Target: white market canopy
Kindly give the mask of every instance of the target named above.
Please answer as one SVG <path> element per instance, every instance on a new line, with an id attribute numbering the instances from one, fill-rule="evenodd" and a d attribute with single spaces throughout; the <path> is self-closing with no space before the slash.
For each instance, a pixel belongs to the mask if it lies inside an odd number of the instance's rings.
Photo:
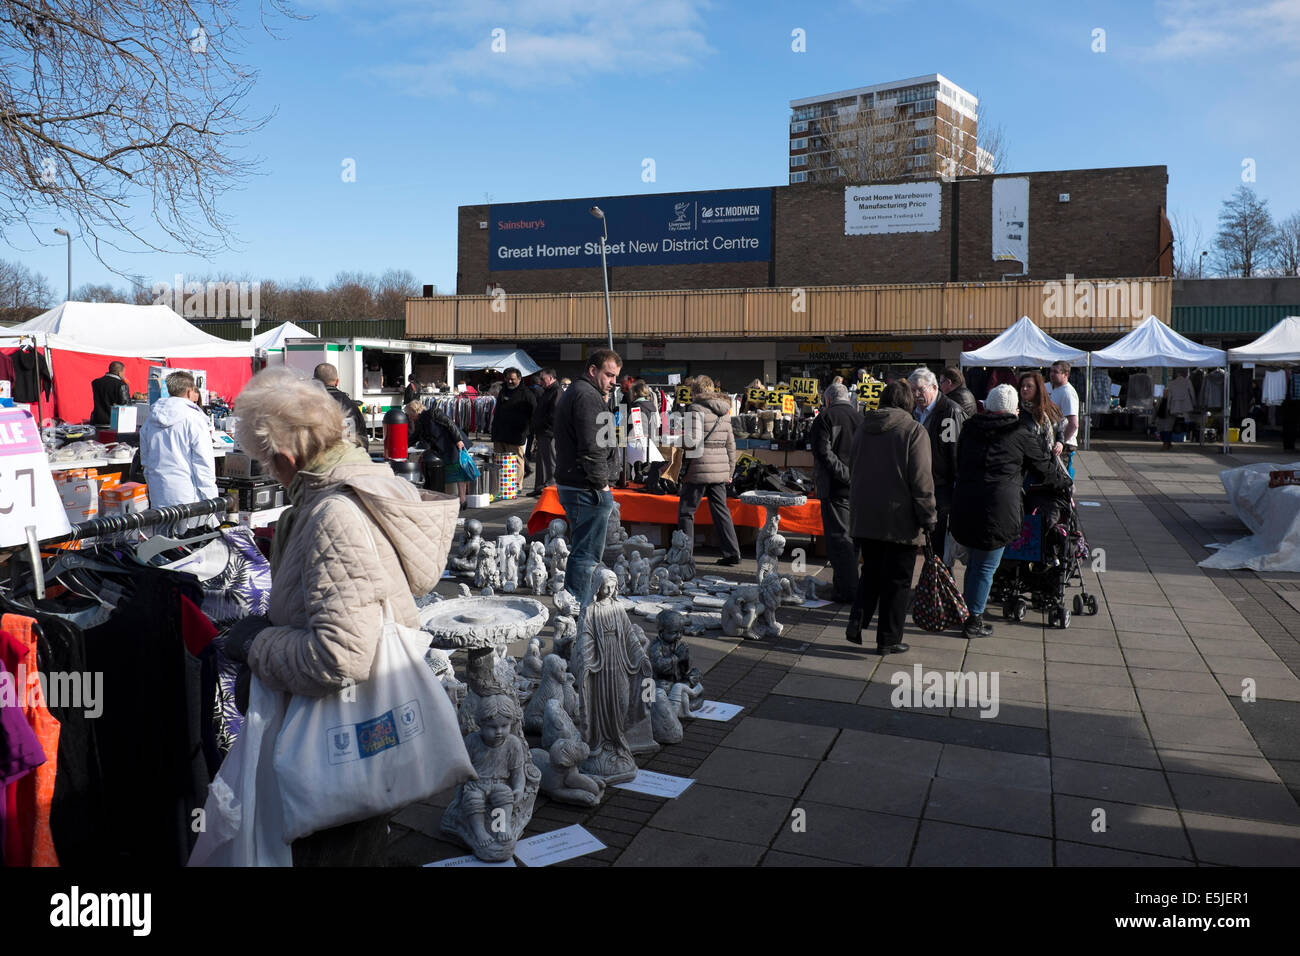
<path id="1" fill-rule="evenodd" d="M 456 356 L 455 363 L 457 372 L 489 369 L 498 371 L 513 367 L 519 369 L 522 376 L 527 376 L 539 371 L 541 367 L 534 362 L 525 350 L 519 349 L 482 350 L 475 348 L 470 355 Z"/>
<path id="2" fill-rule="evenodd" d="M 0 331 L 0 340 L 12 345 L 22 336 L 35 337 L 38 345 L 56 349 L 121 357 L 251 357 L 254 347 L 248 342 L 233 342 L 203 332 L 166 306 L 117 303 L 93 303 L 69 301 L 25 322 Z"/>
<path id="3" fill-rule="evenodd" d="M 1284 318 L 1265 334 L 1248 344 L 1228 351 L 1230 359 L 1235 362 L 1282 363 L 1300 362 L 1300 317 L 1289 316 Z"/>
<path id="4" fill-rule="evenodd" d="M 284 349 L 287 338 L 312 338 L 314 334 L 290 322 L 286 322 L 274 328 L 254 336 L 250 342 L 256 350 Z"/>
<path id="5" fill-rule="evenodd" d="M 1086 357 L 1086 352 L 1071 347 L 1049 336 L 1036 326 L 1027 316 L 1022 316 L 1019 320 L 986 345 L 973 351 L 963 351 L 960 356 L 960 364 L 964 366 L 1020 367 L 1025 366 L 1045 366 L 1057 361 L 1080 362 Z"/>
<path id="6" fill-rule="evenodd" d="M 1134 330 L 1108 347 L 1090 354 L 1092 367 L 1132 367 L 1189 368 L 1222 367 L 1227 364 L 1227 356 L 1223 350 L 1200 345 L 1175 332 L 1156 317 L 1151 315 Z"/>

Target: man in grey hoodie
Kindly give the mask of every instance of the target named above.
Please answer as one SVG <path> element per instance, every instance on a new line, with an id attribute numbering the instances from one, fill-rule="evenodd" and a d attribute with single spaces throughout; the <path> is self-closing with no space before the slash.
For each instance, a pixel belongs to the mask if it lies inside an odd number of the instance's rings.
<path id="1" fill-rule="evenodd" d="M 140 429 L 141 463 L 145 470 L 149 502 L 152 507 L 182 505 L 216 497 L 215 462 L 211 429 L 207 416 L 197 404 L 200 397 L 194 377 L 189 372 L 179 371 L 168 375 L 165 381 L 168 395 L 152 405 L 149 418 Z M 188 519 L 182 527 L 196 527 L 213 523 L 213 519 Z"/>

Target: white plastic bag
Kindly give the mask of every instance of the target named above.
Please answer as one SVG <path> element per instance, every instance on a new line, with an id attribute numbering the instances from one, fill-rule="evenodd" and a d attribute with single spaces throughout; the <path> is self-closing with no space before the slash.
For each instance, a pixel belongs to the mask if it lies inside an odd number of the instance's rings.
<path id="1" fill-rule="evenodd" d="M 390 813 L 475 777 L 452 704 L 442 685 L 423 660 L 431 638 L 427 633 L 398 625 L 386 600 L 382 612 L 382 634 L 370 679 L 321 698 L 292 697 L 275 746 L 274 761 L 283 801 L 285 840 L 292 841 L 321 830 Z"/>
<path id="2" fill-rule="evenodd" d="M 273 761 L 273 748 L 285 716 L 287 695 L 269 690 L 254 676 L 251 683 L 249 708 L 240 734 L 211 785 L 203 811 L 203 828 L 189 859 L 188 866 L 292 866 L 292 853 L 283 833 L 282 802 Z"/>

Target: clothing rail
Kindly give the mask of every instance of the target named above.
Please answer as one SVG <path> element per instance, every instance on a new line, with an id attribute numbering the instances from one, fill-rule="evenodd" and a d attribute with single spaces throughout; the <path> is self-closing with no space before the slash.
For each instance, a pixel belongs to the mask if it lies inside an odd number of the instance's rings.
<path id="1" fill-rule="evenodd" d="M 70 534 L 61 537 L 44 540 L 41 544 L 48 544 L 79 540 L 83 537 L 91 537 L 174 522 L 186 518 L 223 514 L 229 509 L 227 499 L 220 497 L 184 505 L 153 508 L 140 512 L 98 518 L 74 524 Z"/>

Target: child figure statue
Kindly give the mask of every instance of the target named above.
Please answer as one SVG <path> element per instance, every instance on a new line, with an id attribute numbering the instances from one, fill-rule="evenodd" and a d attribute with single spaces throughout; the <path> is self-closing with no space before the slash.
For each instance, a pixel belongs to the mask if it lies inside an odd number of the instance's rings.
<path id="1" fill-rule="evenodd" d="M 522 533 L 523 524 L 520 516 L 512 515 L 507 519 L 506 533 L 497 539 L 497 555 L 500 568 L 501 587 L 504 593 L 513 593 L 519 585 L 527 549 L 527 540 Z"/>
<path id="2" fill-rule="evenodd" d="M 463 784 L 444 813 L 441 831 L 467 845 L 479 859 L 495 862 L 507 860 L 513 855 L 515 844 L 531 817 L 541 774 L 534 765 L 522 732 L 522 712 L 513 697 L 500 693 L 479 698 L 474 713 L 478 731 L 465 737 L 465 745 L 478 778 Z"/>
<path id="3" fill-rule="evenodd" d="M 541 790 L 554 800 L 586 807 L 594 807 L 600 802 L 605 790 L 605 781 L 586 775 L 580 771 L 579 764 L 590 756 L 589 746 L 579 737 L 556 740 L 548 750 L 537 748 L 531 749 L 531 758 L 541 773 Z"/>
<path id="4" fill-rule="evenodd" d="M 483 541 L 478 550 L 474 582 L 475 588 L 499 588 L 501 584 L 495 545 L 489 541 Z"/>
<path id="5" fill-rule="evenodd" d="M 477 567 L 479 551 L 483 542 L 482 535 L 482 523 L 477 519 L 469 518 L 465 524 L 465 537 L 463 543 L 449 562 L 453 570 L 466 573 L 474 573 Z"/>
<path id="6" fill-rule="evenodd" d="M 774 575 L 779 574 L 779 561 L 785 550 L 786 542 L 785 536 L 775 532 L 765 540 L 763 549 L 758 556 L 757 569 L 757 583 L 761 584 L 769 574 Z"/>
<path id="7" fill-rule="evenodd" d="M 540 542 L 533 542 L 530 547 L 525 573 L 525 579 L 528 586 L 535 596 L 545 594 L 548 580 L 548 575 L 544 559 L 544 545 Z"/>

